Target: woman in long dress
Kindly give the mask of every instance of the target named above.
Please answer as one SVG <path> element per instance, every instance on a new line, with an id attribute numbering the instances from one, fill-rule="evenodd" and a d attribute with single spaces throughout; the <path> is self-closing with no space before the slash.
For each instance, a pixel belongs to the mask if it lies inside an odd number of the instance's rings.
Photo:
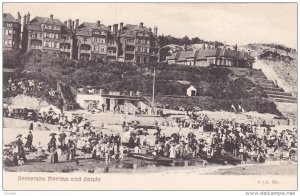
<path id="1" fill-rule="evenodd" d="M 170 147 L 169 153 L 170 152 L 169 158 L 175 159 L 176 157 L 176 151 L 175 146 L 173 143 Z"/>

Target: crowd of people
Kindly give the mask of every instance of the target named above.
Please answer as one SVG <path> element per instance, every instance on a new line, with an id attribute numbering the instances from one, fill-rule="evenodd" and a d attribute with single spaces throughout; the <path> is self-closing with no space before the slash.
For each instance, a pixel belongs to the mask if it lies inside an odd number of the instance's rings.
<path id="1" fill-rule="evenodd" d="M 46 96 L 49 96 L 54 97 L 58 96 L 57 92 L 52 88 L 45 85 L 45 83 L 36 79 L 15 78 L 14 78 L 9 78 L 7 81 L 7 83 L 5 83 L 3 91 L 4 95 L 21 94 L 30 94 L 30 92 L 43 92 L 45 91 Z"/>
<path id="2" fill-rule="evenodd" d="M 90 125 L 88 120 L 80 116 L 74 116 L 71 118 L 62 118 L 57 122 L 59 133 L 50 133 L 50 139 L 46 150 L 39 146 L 36 148 L 32 145 L 33 137 L 32 133 L 33 127 L 32 122 L 29 128 L 30 132 L 26 138 L 27 141 L 23 143 L 20 136 L 12 148 L 10 160 L 13 165 L 24 164 L 26 161 L 25 151 L 33 152 L 39 155 L 45 155 L 43 150 L 47 151 L 49 163 L 56 163 L 65 160 L 75 160 L 77 155 L 84 155 L 95 160 L 104 159 L 106 164 L 110 164 L 112 159 L 123 159 L 125 150 L 132 152 L 173 159 L 205 158 L 225 155 L 237 158 L 245 162 L 250 161 L 263 162 L 270 156 L 283 158 L 284 154 L 288 154 L 288 158 L 292 159 L 296 155 L 297 141 L 297 129 L 279 131 L 266 127 L 259 127 L 259 125 L 251 124 L 238 123 L 233 120 L 223 119 L 217 120 L 213 120 L 204 114 L 197 115 L 193 113 L 187 113 L 186 117 L 178 118 L 169 118 L 159 124 L 156 120 L 154 124 L 156 131 L 153 136 L 145 129 L 134 130 L 122 130 L 129 133 L 128 141 L 118 133 L 108 135 Z M 171 135 L 166 135 L 161 128 L 163 126 L 174 130 Z M 138 123 L 131 123 L 131 127 L 136 127 Z"/>

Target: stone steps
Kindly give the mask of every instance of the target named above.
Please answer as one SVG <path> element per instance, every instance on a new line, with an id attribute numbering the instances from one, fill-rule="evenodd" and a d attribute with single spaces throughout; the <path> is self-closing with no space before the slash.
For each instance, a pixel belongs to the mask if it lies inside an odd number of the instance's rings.
<path id="1" fill-rule="evenodd" d="M 264 90 L 264 92 L 268 95 L 269 94 L 276 95 L 291 96 L 292 96 L 292 93 L 288 92 L 275 91 L 271 90 Z"/>
<path id="2" fill-rule="evenodd" d="M 280 98 L 269 98 L 275 102 L 288 103 L 297 103 L 297 100 L 286 99 Z"/>
<path id="3" fill-rule="evenodd" d="M 266 90 L 279 92 L 283 92 L 285 91 L 281 88 L 275 87 L 276 88 L 270 87 L 262 87 L 264 91 Z"/>
<path id="4" fill-rule="evenodd" d="M 270 98 L 277 98 L 291 100 L 297 100 L 297 98 L 296 97 L 281 95 L 271 94 L 267 93 L 267 96 Z"/>

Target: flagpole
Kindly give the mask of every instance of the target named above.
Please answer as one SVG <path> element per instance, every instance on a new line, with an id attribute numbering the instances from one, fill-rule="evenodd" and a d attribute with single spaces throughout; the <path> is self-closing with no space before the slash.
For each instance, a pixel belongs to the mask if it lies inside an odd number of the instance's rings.
<path id="1" fill-rule="evenodd" d="M 152 101 L 152 106 L 154 110 L 154 98 L 155 94 L 154 96 L 155 92 L 155 66 L 154 68 L 153 81 L 153 88 Z"/>

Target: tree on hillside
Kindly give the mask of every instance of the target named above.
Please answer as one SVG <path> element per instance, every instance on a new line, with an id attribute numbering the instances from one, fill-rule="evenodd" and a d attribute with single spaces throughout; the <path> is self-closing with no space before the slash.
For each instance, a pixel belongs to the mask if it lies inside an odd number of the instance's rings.
<path id="1" fill-rule="evenodd" d="M 197 37 L 191 39 L 191 44 L 200 44 L 204 41 Z"/>
<path id="2" fill-rule="evenodd" d="M 20 52 L 11 50 L 12 51 L 4 51 L 3 54 L 3 67 L 6 68 L 16 69 L 17 68 L 21 68 L 23 67 L 22 58 Z"/>

